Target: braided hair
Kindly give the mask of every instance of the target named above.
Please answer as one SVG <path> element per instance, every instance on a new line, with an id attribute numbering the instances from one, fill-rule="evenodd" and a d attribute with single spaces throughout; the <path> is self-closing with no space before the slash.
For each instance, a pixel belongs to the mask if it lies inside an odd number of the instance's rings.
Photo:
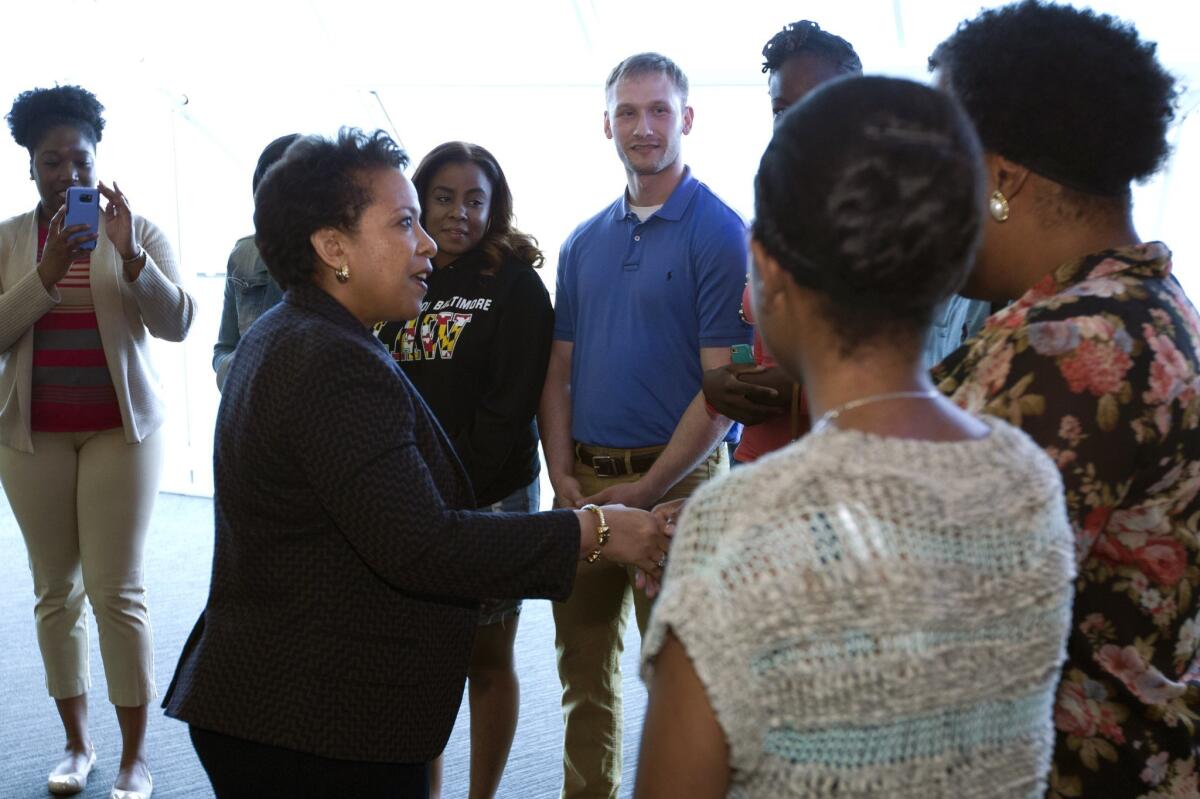
<path id="1" fill-rule="evenodd" d="M 767 42 L 762 51 L 765 60 L 762 69 L 764 73 L 777 71 L 787 59 L 803 54 L 809 54 L 826 60 L 841 74 L 861 74 L 863 70 L 861 59 L 847 40 L 821 29 L 817 23 L 809 20 L 801 20 L 787 25 Z"/>
<path id="2" fill-rule="evenodd" d="M 799 285 L 822 295 L 821 311 L 837 331 L 845 354 L 884 336 L 922 337 L 936 306 L 962 285 L 978 241 L 983 210 L 985 185 L 980 147 L 969 121 L 953 100 L 937 90 L 911 81 L 880 77 L 842 77 L 824 84 L 784 114 L 760 163 L 756 179 L 754 237 Z"/>

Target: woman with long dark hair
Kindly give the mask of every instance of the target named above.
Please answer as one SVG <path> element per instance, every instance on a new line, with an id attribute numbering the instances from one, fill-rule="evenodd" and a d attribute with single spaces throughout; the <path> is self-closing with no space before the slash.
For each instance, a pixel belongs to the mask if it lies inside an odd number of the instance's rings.
<path id="1" fill-rule="evenodd" d="M 538 433 L 534 419 L 547 366 L 553 331 L 553 310 L 546 289 L 535 270 L 544 260 L 535 240 L 515 227 L 512 196 L 506 177 L 495 157 L 480 145 L 450 141 L 435 148 L 423 160 L 412 177 L 422 205 L 422 222 L 438 246 L 421 311 L 414 319 L 384 325 L 379 335 L 447 432 L 470 477 L 480 509 L 501 512 L 531 512 L 540 507 Z M 519 687 L 512 657 L 520 606 L 520 600 L 487 601 L 482 609 L 468 673 L 468 691 L 471 714 L 471 799 L 491 797 L 498 787 L 515 732 L 519 705 Z"/>

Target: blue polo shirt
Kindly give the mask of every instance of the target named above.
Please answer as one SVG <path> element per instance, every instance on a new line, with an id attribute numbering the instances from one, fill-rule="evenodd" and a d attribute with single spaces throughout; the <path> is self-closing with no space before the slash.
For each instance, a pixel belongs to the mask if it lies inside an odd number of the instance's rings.
<path id="1" fill-rule="evenodd" d="M 666 445 L 685 410 L 701 388 L 700 348 L 751 342 L 751 330 L 738 315 L 746 275 L 747 253 L 745 226 L 741 218 L 686 168 L 682 179 L 663 206 L 643 223 L 630 208 L 625 196 L 578 227 L 561 247 L 557 278 L 554 339 L 573 342 L 571 381 L 572 436 L 576 441 L 591 445 L 630 448 Z"/>

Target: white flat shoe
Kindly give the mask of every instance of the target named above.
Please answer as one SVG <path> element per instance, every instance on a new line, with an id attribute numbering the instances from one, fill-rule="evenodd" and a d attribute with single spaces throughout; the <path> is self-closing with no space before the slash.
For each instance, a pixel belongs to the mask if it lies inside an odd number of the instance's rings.
<path id="1" fill-rule="evenodd" d="M 89 775 L 96 762 L 96 755 L 93 749 L 84 768 L 80 771 L 61 774 L 53 774 L 48 777 L 48 790 L 54 795 L 73 795 L 82 792 L 86 787 Z"/>
<path id="2" fill-rule="evenodd" d="M 136 791 L 113 788 L 110 795 L 110 799 L 150 799 L 153 791 L 153 781 L 151 776 L 147 773 L 148 787 L 145 791 Z"/>

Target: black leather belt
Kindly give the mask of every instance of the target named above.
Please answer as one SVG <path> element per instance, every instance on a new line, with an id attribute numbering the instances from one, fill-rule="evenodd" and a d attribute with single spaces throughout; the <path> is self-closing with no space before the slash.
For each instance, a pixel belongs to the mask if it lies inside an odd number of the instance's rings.
<path id="1" fill-rule="evenodd" d="M 631 454 L 628 458 L 628 466 L 626 457 L 620 454 L 614 454 L 598 452 L 580 444 L 576 448 L 576 455 L 581 463 L 593 469 L 597 477 L 615 477 L 633 474 L 642 474 L 648 471 L 660 455 L 662 451 L 642 454 Z"/>

